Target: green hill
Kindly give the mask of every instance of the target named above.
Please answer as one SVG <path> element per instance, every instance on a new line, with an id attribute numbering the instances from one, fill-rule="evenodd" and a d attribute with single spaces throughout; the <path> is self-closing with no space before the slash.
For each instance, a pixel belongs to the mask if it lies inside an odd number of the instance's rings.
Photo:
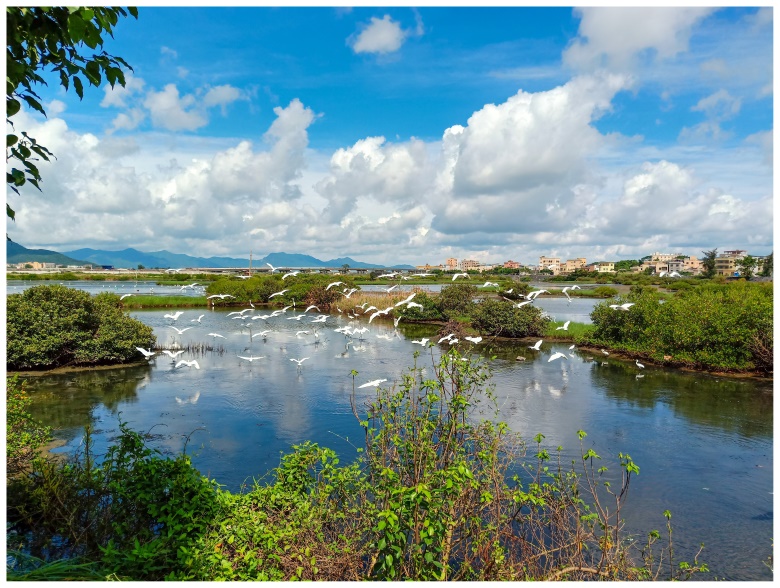
<path id="1" fill-rule="evenodd" d="M 54 251 L 42 249 L 28 249 L 12 241 L 7 240 L 7 263 L 19 263 L 35 261 L 45 263 L 53 263 L 61 265 L 83 265 L 89 262 L 80 261 Z"/>

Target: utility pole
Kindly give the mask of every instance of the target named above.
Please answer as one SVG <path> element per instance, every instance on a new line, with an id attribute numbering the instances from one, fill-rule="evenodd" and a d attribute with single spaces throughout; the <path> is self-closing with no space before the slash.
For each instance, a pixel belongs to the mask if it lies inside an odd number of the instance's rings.
<path id="1" fill-rule="evenodd" d="M 251 278 L 252 260 L 252 251 L 250 248 L 249 266 L 249 275 Z"/>

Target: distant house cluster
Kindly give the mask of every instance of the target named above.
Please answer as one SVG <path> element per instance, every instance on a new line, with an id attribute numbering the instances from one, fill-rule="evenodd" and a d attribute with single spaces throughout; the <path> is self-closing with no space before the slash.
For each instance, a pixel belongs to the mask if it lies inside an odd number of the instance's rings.
<path id="1" fill-rule="evenodd" d="M 471 259 L 447 258 L 444 264 L 434 265 L 428 264 L 417 266 L 416 270 L 427 271 L 433 270 L 450 271 L 493 271 L 499 268 L 515 269 L 520 273 L 550 272 L 554 275 L 568 275 L 578 270 L 602 273 L 617 273 L 616 262 L 610 261 L 603 261 L 588 263 L 585 257 L 564 260 L 558 257 L 540 256 L 537 265 L 524 265 L 517 261 L 509 260 L 503 263 L 484 263 Z M 636 273 L 645 272 L 649 269 L 655 274 L 676 272 L 680 274 L 699 275 L 705 270 L 701 259 L 680 253 L 667 253 L 655 252 L 638 265 L 633 266 L 628 270 Z M 716 276 L 734 277 L 739 275 L 738 262 L 749 254 L 744 250 L 726 250 L 715 258 Z M 761 266 L 765 256 L 752 256 Z"/>
<path id="2" fill-rule="evenodd" d="M 67 265 L 50 262 L 26 261 L 27 262 L 13 263 L 7 263 L 6 267 L 11 270 L 15 269 L 22 270 L 26 269 L 41 270 L 49 269 L 82 270 L 88 270 L 93 269 L 93 265 Z"/>

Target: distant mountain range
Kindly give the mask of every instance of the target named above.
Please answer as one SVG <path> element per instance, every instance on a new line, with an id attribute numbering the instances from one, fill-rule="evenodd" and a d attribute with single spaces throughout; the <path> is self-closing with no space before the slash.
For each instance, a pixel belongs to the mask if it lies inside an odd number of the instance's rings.
<path id="1" fill-rule="evenodd" d="M 61 265 L 83 265 L 88 262 L 75 259 L 58 252 L 42 249 L 28 249 L 14 242 L 7 240 L 7 263 L 20 263 L 32 261 L 36 261 L 44 263 L 53 263 Z"/>
<path id="2" fill-rule="evenodd" d="M 16 263 L 31 261 L 51 262 L 67 265 L 82 265 L 86 263 L 97 265 L 110 265 L 116 268 L 136 269 L 139 264 L 147 268 L 216 267 L 246 268 L 249 264 L 249 259 L 222 257 L 213 257 L 205 258 L 173 253 L 165 250 L 148 253 L 130 248 L 118 251 L 109 251 L 86 248 L 61 253 L 42 249 L 31 250 L 11 241 L 7 241 L 7 263 Z M 402 269 L 415 269 L 410 265 L 397 265 L 389 266 L 365 263 L 346 257 L 323 261 L 309 255 L 274 252 L 262 258 L 252 260 L 253 268 L 262 267 L 268 262 L 275 267 L 297 268 L 340 267 L 346 264 L 355 269 L 366 269 L 392 267 Z"/>

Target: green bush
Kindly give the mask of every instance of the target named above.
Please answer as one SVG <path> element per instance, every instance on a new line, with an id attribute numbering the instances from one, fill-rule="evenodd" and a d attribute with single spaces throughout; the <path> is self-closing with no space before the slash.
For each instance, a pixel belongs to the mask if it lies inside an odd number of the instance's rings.
<path id="1" fill-rule="evenodd" d="M 422 309 L 415 307 L 410 308 L 406 307 L 402 310 L 400 308 L 394 309 L 393 314 L 397 317 L 400 313 L 405 321 L 443 320 L 446 318 L 439 307 L 438 302 L 438 298 L 430 296 L 427 292 L 417 292 L 413 302 L 423 305 Z"/>
<path id="2" fill-rule="evenodd" d="M 482 334 L 497 336 L 518 338 L 543 335 L 550 319 L 544 315 L 541 309 L 528 305 L 518 308 L 510 302 L 504 300 L 488 299 L 475 306 L 472 312 L 472 327 Z"/>
<path id="3" fill-rule="evenodd" d="M 474 305 L 473 301 L 478 292 L 477 286 L 466 283 L 455 283 L 450 285 L 443 287 L 440 292 L 437 303 L 440 310 L 445 317 L 453 317 L 459 315 L 465 315 L 469 314 Z"/>
<path id="4" fill-rule="evenodd" d="M 608 286 L 597 286 L 593 291 L 593 296 L 603 298 L 610 298 L 618 295 L 619 294 L 618 290 L 612 287 Z"/>
<path id="5" fill-rule="evenodd" d="M 661 304 L 657 295 L 646 289 L 633 291 L 627 298 L 596 305 L 591 315 L 595 328 L 590 338 L 593 343 L 645 355 L 658 362 L 666 361 L 701 368 L 733 371 L 772 370 L 771 364 L 773 323 L 773 292 L 771 283 L 736 282 L 728 284 L 706 284 L 681 291 Z M 627 300 L 636 303 L 627 311 L 609 308 L 610 302 L 619 304 Z"/>
<path id="6" fill-rule="evenodd" d="M 7 369 L 41 369 L 72 365 L 101 365 L 127 362 L 138 356 L 137 347 L 148 347 L 154 345 L 155 339 L 152 328 L 124 314 L 117 295 L 105 292 L 93 298 L 86 292 L 57 285 L 31 287 L 22 293 L 8 296 L 7 309 Z"/>
<path id="7" fill-rule="evenodd" d="M 49 427 L 45 427 L 33 419 L 27 411 L 31 401 L 27 395 L 24 386 L 24 382 L 19 383 L 18 376 L 6 378 L 6 441 L 7 463 L 6 472 L 9 477 L 13 477 L 30 469 L 33 460 L 39 447 L 49 440 L 51 431 Z"/>

